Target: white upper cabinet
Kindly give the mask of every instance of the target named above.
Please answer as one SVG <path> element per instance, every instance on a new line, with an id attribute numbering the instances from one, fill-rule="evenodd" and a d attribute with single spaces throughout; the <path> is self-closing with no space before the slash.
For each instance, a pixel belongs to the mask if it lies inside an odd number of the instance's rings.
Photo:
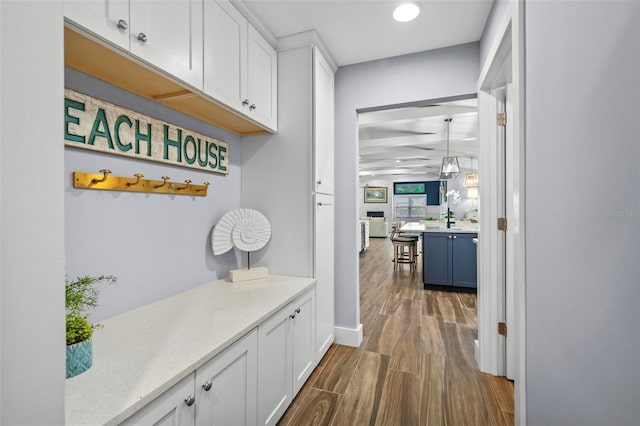
<path id="1" fill-rule="evenodd" d="M 67 18 L 104 39 L 124 49 L 129 50 L 129 0 L 64 0 L 64 14 Z"/>
<path id="2" fill-rule="evenodd" d="M 203 50 L 202 44 L 203 30 L 203 20 L 202 16 L 203 0 L 166 0 L 160 1 L 130 0 L 130 51 L 137 56 L 197 88 L 202 88 Z"/>
<path id="3" fill-rule="evenodd" d="M 275 51 L 232 4 L 227 1 L 206 0 L 204 6 L 204 17 L 206 24 L 204 30 L 204 92 L 225 105 L 273 131 L 277 130 L 277 55 Z"/>
<path id="4" fill-rule="evenodd" d="M 203 55 L 202 41 L 203 37 L 203 0 L 164 0 L 160 1 L 136 0 L 65 0 L 64 5 L 65 17 L 81 27 L 113 44 L 126 50 L 157 68 L 198 89 L 202 89 Z"/>
<path id="5" fill-rule="evenodd" d="M 334 72 L 318 49 L 314 49 L 314 97 L 315 105 L 314 128 L 314 153 L 315 193 L 334 194 Z"/>
<path id="6" fill-rule="evenodd" d="M 242 102 L 246 97 L 245 85 L 247 70 L 246 46 L 247 42 L 247 30 L 248 22 L 236 8 L 230 3 L 207 0 L 204 5 L 204 17 L 207 24 L 204 29 L 204 44 L 205 48 L 204 63 L 204 92 L 232 108 L 239 111 L 243 110 Z"/>
<path id="7" fill-rule="evenodd" d="M 249 103 L 248 107 L 250 111 L 250 115 L 257 121 L 266 125 L 275 131 L 277 127 L 277 53 L 251 25 L 248 30 L 248 54 L 247 85 L 247 99 Z"/>

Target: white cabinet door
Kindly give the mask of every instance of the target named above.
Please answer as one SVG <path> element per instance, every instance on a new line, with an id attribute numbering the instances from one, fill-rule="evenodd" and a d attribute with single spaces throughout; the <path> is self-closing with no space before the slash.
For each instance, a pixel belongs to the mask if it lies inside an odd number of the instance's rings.
<path id="1" fill-rule="evenodd" d="M 334 194 L 334 72 L 316 47 L 314 49 L 314 104 L 315 108 L 314 127 L 314 172 L 315 192 L 329 194 Z"/>
<path id="2" fill-rule="evenodd" d="M 258 425 L 275 425 L 282 416 L 299 390 L 315 368 L 315 290 L 311 289 L 283 308 L 267 320 L 258 326 Z"/>
<path id="3" fill-rule="evenodd" d="M 76 24 L 104 39 L 124 49 L 129 50 L 129 0 L 64 0 L 64 16 Z"/>
<path id="4" fill-rule="evenodd" d="M 233 109 L 245 113 L 249 111 L 241 104 L 247 97 L 246 91 L 247 69 L 247 21 L 237 9 L 228 1 L 205 0 L 204 7 L 204 18 L 207 23 L 204 28 L 204 92 Z"/>
<path id="5" fill-rule="evenodd" d="M 228 0 L 205 0 L 204 13 L 206 25 L 204 31 L 204 92 L 216 100 L 271 130 L 277 130 L 277 53 L 234 6 Z"/>
<path id="6" fill-rule="evenodd" d="M 131 417 L 123 422 L 122 425 L 129 426 L 139 425 L 152 426 L 193 426 L 195 421 L 194 373 L 192 373 L 148 404 Z"/>
<path id="7" fill-rule="evenodd" d="M 202 42 L 203 36 L 203 0 L 166 0 L 160 1 L 130 0 L 130 51 L 137 56 L 183 81 L 197 88 L 202 88 L 203 58 Z"/>
<path id="8" fill-rule="evenodd" d="M 196 399 L 197 403 L 196 426 L 210 426 L 214 425 L 227 426 L 243 426 L 256 425 L 257 419 L 257 330 L 251 332 L 201 367 L 196 372 Z"/>
<path id="9" fill-rule="evenodd" d="M 247 94 L 249 115 L 255 120 L 274 130 L 277 128 L 277 53 L 252 26 L 248 26 L 248 31 Z"/>
<path id="10" fill-rule="evenodd" d="M 329 195 L 315 194 L 315 213 L 314 242 L 316 289 L 316 342 L 315 346 L 316 356 L 316 362 L 320 361 L 334 341 L 334 197 Z"/>
<path id="11" fill-rule="evenodd" d="M 292 375 L 293 383 L 292 398 L 294 398 L 311 374 L 315 366 L 315 309 L 314 296 L 313 292 L 307 293 L 293 305 L 294 311 L 290 317 L 292 346 L 292 367 L 293 371 Z"/>
<path id="12" fill-rule="evenodd" d="M 258 327 L 258 424 L 263 425 L 275 425 L 292 401 L 292 380 L 291 345 L 292 341 L 289 330 L 290 315 L 294 312 L 289 304 Z"/>

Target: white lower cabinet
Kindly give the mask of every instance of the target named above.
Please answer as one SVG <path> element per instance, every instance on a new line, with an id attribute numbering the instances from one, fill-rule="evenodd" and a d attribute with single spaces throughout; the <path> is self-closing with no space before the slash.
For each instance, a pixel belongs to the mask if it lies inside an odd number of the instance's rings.
<path id="1" fill-rule="evenodd" d="M 124 421 L 122 425 L 130 426 L 134 425 L 157 426 L 193 426 L 195 421 L 195 397 L 194 393 L 195 373 L 192 373 L 148 404 L 131 417 Z"/>
<path id="2" fill-rule="evenodd" d="M 208 426 L 212 425 L 229 426 L 244 426 L 255 425 L 257 420 L 257 331 L 254 330 L 201 367 L 196 370 L 196 426 Z"/>
<path id="3" fill-rule="evenodd" d="M 315 311 L 314 288 L 292 302 L 261 324 L 258 328 L 258 424 L 263 425 L 275 425 L 282 416 L 297 393 L 311 374 L 315 366 Z"/>
<path id="4" fill-rule="evenodd" d="M 315 286 L 280 310 L 240 339 L 144 407 L 122 424 L 126 425 L 181 426 L 232 426 L 275 425 L 311 374 L 316 365 L 315 358 L 315 329 L 316 325 L 315 310 Z"/>

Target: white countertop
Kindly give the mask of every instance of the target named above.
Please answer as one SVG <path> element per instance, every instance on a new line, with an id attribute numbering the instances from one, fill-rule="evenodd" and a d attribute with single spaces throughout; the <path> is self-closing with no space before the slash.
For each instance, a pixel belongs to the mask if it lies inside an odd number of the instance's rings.
<path id="1" fill-rule="evenodd" d="M 266 279 L 232 284 L 224 280 L 215 281 L 123 314 L 103 322 L 104 327 L 95 331 L 93 338 L 93 366 L 84 373 L 66 380 L 65 395 L 66 425 L 81 425 L 118 424 L 192 372 L 309 288 L 315 283 L 315 279 L 285 276 L 270 276 Z"/>
<path id="2" fill-rule="evenodd" d="M 477 224 L 452 225 L 452 228 L 446 228 L 446 225 L 443 225 L 436 221 L 434 221 L 433 224 L 427 224 L 419 222 L 408 222 L 400 228 L 400 232 L 434 232 L 457 233 L 478 233 Z"/>

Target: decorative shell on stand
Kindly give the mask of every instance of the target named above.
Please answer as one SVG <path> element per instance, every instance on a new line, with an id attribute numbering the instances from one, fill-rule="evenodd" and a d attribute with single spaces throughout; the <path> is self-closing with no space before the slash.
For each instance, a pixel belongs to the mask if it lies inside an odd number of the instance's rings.
<path id="1" fill-rule="evenodd" d="M 220 255 L 230 250 L 235 246 L 244 251 L 255 251 L 264 247 L 269 240 L 271 235 L 271 229 L 270 224 L 264 215 L 257 210 L 245 208 L 238 208 L 225 213 L 213 230 L 211 242 L 213 251 L 215 255 Z"/>

